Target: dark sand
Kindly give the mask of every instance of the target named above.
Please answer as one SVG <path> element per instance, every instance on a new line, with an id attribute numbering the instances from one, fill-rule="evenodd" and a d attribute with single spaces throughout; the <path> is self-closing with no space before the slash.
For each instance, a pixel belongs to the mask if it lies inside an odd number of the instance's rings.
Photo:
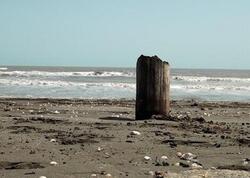
<path id="1" fill-rule="evenodd" d="M 110 174 L 114 177 L 151 177 L 150 172 L 161 171 L 168 172 L 165 177 L 246 177 L 250 177 L 250 130 L 250 103 L 222 102 L 211 103 L 207 102 L 183 101 L 172 101 L 172 117 L 167 120 L 160 118 L 144 121 L 134 121 L 134 101 L 86 100 L 16 99 L 0 99 L 0 106 L 0 177 L 17 178 L 46 176 L 48 178 L 87 178 L 96 173 L 97 177 L 105 177 L 106 174 Z M 197 155 L 197 159 L 189 161 L 180 159 L 176 152 L 190 152 Z M 197 170 L 191 166 L 193 162 L 202 165 L 202 170 Z M 131 131 L 139 131 L 142 135 L 130 135 Z M 169 159 L 165 161 L 160 160 L 164 154 Z M 57 161 L 57 165 L 50 165 L 50 161 Z M 152 160 L 145 160 L 143 156 L 149 156 Z M 178 162 L 182 166 L 175 166 Z M 235 171 L 223 171 L 227 169 Z M 50 141 L 55 138 L 55 142 Z"/>

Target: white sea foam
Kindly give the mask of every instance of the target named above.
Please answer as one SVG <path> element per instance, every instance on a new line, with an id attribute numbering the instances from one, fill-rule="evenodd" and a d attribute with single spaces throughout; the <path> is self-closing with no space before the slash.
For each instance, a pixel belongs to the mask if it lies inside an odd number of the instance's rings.
<path id="1" fill-rule="evenodd" d="M 9 69 L 6 67 L 0 67 L 0 72 L 1 70 L 4 71 Z"/>
<path id="2" fill-rule="evenodd" d="M 77 76 L 86 77 L 112 77 L 116 76 L 121 77 L 133 77 L 134 75 L 134 73 L 130 72 L 125 72 L 107 71 L 94 71 L 76 72 L 55 72 L 37 71 L 0 71 L 0 76 L 5 76 L 24 77 L 68 77 L 72 76 L 77 77 Z"/>
<path id="3" fill-rule="evenodd" d="M 118 88 L 131 89 L 135 89 L 135 84 L 133 83 L 114 83 L 110 82 L 102 83 L 80 82 L 75 82 L 57 81 L 39 80 L 18 79 L 15 80 L 9 79 L 0 79 L 0 83 L 1 85 L 10 86 L 25 86 L 44 87 L 83 87 L 87 88 L 96 87 L 103 87 Z"/>
<path id="4" fill-rule="evenodd" d="M 222 82 L 220 81 L 227 82 L 246 82 L 250 83 L 250 78 L 243 78 L 221 77 L 209 77 L 193 76 L 172 76 L 172 80 L 180 81 L 195 82 Z"/>

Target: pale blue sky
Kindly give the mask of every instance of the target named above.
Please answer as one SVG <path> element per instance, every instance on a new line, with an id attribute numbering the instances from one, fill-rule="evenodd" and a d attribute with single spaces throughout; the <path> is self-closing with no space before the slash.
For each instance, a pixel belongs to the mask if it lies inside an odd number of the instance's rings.
<path id="1" fill-rule="evenodd" d="M 18 65 L 73 66 L 101 66 L 134 67 L 137 59 L 141 54 L 150 55 L 157 55 L 163 59 L 167 59 L 174 68 L 238 68 L 250 69 L 250 0 L 244 0 L 123 0 L 0 0 L 0 65 Z"/>

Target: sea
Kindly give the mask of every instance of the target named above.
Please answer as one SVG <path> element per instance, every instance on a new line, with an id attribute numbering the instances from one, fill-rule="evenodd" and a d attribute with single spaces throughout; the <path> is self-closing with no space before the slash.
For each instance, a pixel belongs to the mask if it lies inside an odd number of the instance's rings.
<path id="1" fill-rule="evenodd" d="M 104 68 L 82 67 L 41 67 L 7 66 L 0 66 L 0 97 L 3 98 L 49 98 L 72 99 L 135 99 L 136 93 L 136 72 L 134 68 Z M 210 69 L 171 69 L 171 74 L 170 97 L 174 100 L 190 100 L 190 99 L 206 101 L 236 101 L 250 102 L 250 70 L 232 70 Z"/>

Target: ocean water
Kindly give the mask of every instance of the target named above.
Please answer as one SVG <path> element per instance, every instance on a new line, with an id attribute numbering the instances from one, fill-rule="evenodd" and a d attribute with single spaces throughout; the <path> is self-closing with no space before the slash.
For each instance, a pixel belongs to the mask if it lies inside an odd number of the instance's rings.
<path id="1" fill-rule="evenodd" d="M 28 67 L 0 66 L 0 97 L 55 98 L 66 98 L 89 99 L 119 99 L 123 98 L 130 99 L 135 99 L 136 89 L 136 80 L 135 69 L 131 68 L 98 68 L 76 67 Z M 171 99 L 191 99 L 211 101 L 250 101 L 250 70 L 238 70 L 184 69 L 171 69 Z"/>

